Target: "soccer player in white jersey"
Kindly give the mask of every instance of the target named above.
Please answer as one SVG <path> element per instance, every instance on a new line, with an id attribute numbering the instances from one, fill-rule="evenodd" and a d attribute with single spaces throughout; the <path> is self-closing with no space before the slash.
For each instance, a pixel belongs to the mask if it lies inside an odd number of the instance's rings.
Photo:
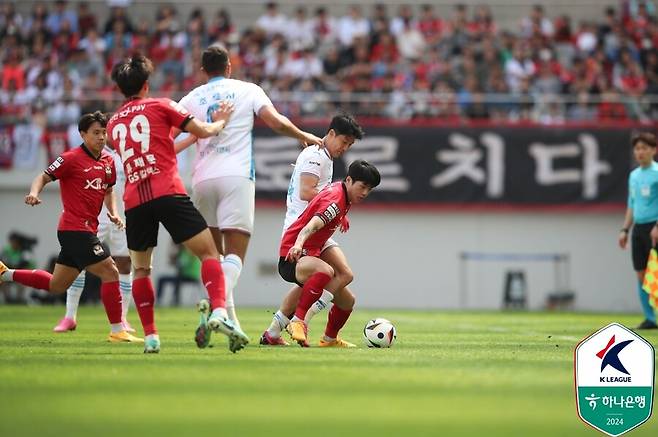
<path id="1" fill-rule="evenodd" d="M 296 221 L 311 200 L 323 189 L 331 184 L 333 175 L 333 160 L 343 155 L 355 141 L 361 139 L 365 133 L 353 118 L 345 113 L 334 117 L 331 122 L 327 133 L 323 139 L 323 147 L 312 146 L 305 149 L 298 156 L 290 182 L 287 199 L 287 208 L 283 231 Z M 305 320 L 307 326 L 313 316 L 324 309 L 333 300 L 337 305 L 353 306 L 354 296 L 348 287 L 354 277 L 343 252 L 335 241 L 330 238 L 324 246 L 320 258 L 333 267 L 339 285 L 335 293 L 325 289 L 322 295 L 308 311 Z M 289 344 L 281 336 L 282 331 L 287 327 L 294 312 L 303 290 L 298 286 L 291 289 L 284 298 L 280 308 L 274 315 L 270 327 L 261 335 L 260 344 L 275 346 Z M 349 347 L 350 343 L 333 340 L 320 344 L 324 346 L 332 346 Z M 346 220 L 341 226 L 341 231 L 345 233 L 350 225 Z"/>
<path id="2" fill-rule="evenodd" d="M 143 342 L 143 339 L 131 335 L 135 331 L 128 322 L 127 315 L 132 295 L 131 264 L 127 244 L 125 231 L 120 229 L 109 220 L 107 208 L 103 205 L 99 218 L 98 236 L 99 240 L 108 246 L 119 271 L 119 284 L 122 297 L 122 323 L 124 330 L 116 334 L 110 334 L 109 342 Z M 75 330 L 77 326 L 77 312 L 82 292 L 85 284 L 86 272 L 82 271 L 67 290 L 66 305 L 66 311 L 65 315 L 54 328 L 54 332 L 61 333 Z M 117 176 L 117 180 L 114 189 L 117 198 L 116 207 L 118 214 L 123 218 L 124 212 L 122 199 L 125 182 L 125 175 L 122 162 L 118 153 L 106 146 L 104 150 L 114 158 Z"/>
<path id="3" fill-rule="evenodd" d="M 305 145 L 321 145 L 322 139 L 299 129 L 286 117 L 278 113 L 265 93 L 258 85 L 230 78 L 231 66 L 227 49 L 217 46 L 211 46 L 202 53 L 202 68 L 208 78 L 207 83 L 194 89 L 180 101 L 181 105 L 197 118 L 204 120 L 224 102 L 234 104 L 234 110 L 227 125 L 218 136 L 199 140 L 191 137 L 176 144 L 176 151 L 179 152 L 195 142 L 197 146 L 192 182 L 193 188 L 193 202 L 207 222 L 218 250 L 223 256 L 222 266 L 225 279 L 226 307 L 230 319 L 239 327 L 239 323 L 235 310 L 233 292 L 241 272 L 251 234 L 253 230 L 255 197 L 255 172 L 252 145 L 252 132 L 255 114 L 262 119 L 271 129 L 280 134 L 295 138 Z"/>

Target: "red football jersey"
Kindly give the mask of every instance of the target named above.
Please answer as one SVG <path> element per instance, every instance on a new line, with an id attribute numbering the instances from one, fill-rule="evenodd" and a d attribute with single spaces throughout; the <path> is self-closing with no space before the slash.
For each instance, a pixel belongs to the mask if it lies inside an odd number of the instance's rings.
<path id="1" fill-rule="evenodd" d="M 126 178 L 124 197 L 125 210 L 127 210 L 154 199 L 168 195 L 187 194 L 178 172 L 174 142 L 170 132 L 172 127 L 184 130 L 185 126 L 193 117 L 183 107 L 169 99 L 164 98 L 154 99 L 150 98 L 142 99 L 135 98 L 125 102 L 110 119 L 107 126 L 108 141 L 112 147 L 120 153 L 124 167 Z"/>
<path id="2" fill-rule="evenodd" d="M 107 189 L 116 183 L 116 170 L 112 156 L 103 151 L 97 160 L 84 145 L 79 146 L 60 155 L 44 172 L 54 180 L 60 179 L 60 191 L 63 207 L 63 211 L 59 221 L 58 230 L 63 231 L 84 231 L 96 234 L 98 226 L 98 217 L 101 210 Z"/>
<path id="3" fill-rule="evenodd" d="M 348 213 L 350 206 L 347 196 L 346 188 L 343 182 L 335 182 L 316 195 L 309 203 L 304 211 L 294 223 L 289 226 L 282 237 L 281 242 L 279 256 L 284 257 L 287 255 L 289 250 L 294 244 L 300 231 L 309 223 L 312 218 L 316 216 L 321 218 L 325 224 L 323 228 L 311 235 L 306 241 L 302 249 L 302 255 L 319 256 L 325 243 L 333 234 L 343 218 Z"/>

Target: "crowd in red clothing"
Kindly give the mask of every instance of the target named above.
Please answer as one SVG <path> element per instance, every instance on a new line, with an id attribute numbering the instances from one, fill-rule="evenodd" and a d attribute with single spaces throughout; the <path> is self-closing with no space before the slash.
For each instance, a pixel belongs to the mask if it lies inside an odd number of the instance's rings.
<path id="1" fill-rule="evenodd" d="M 85 1 L 73 6 L 67 2 L 37 3 L 30 14 L 22 17 L 8 1 L 0 7 L 1 120 L 28 117 L 36 112 L 44 114 L 50 124 L 75 123 L 81 112 L 98 109 L 112 110 L 120 99 L 108 79 L 111 66 L 126 55 L 137 51 L 147 54 L 158 66 L 150 85 L 154 93 L 177 98 L 205 80 L 200 70 L 200 54 L 207 45 L 218 42 L 230 48 L 234 77 L 260 83 L 281 111 L 291 116 L 323 116 L 341 108 L 356 114 L 407 119 L 416 118 L 522 120 L 552 123 L 614 119 L 650 120 L 658 114 L 658 28 L 654 2 L 639 0 L 622 0 L 617 8 L 594 9 L 592 21 L 572 23 L 567 13 L 550 18 L 539 4 L 520 11 L 517 29 L 501 30 L 490 7 L 455 5 L 449 16 L 439 16 L 431 5 L 394 7 L 378 4 L 368 11 L 354 5 L 344 17 L 334 17 L 326 6 L 310 11 L 304 6 L 297 7 L 291 17 L 281 13 L 277 4 L 267 3 L 264 14 L 247 28 L 236 28 L 227 9 L 208 15 L 196 8 L 187 19 L 179 16 L 174 6 L 154 7 L 154 20 L 132 21 L 125 8 L 114 6 L 105 23 L 100 23 Z"/>

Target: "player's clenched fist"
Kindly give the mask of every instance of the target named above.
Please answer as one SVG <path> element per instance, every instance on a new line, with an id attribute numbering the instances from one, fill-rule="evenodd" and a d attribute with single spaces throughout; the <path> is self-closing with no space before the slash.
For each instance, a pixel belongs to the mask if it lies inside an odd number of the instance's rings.
<path id="1" fill-rule="evenodd" d="M 301 256 L 302 252 L 302 248 L 297 246 L 294 246 L 290 248 L 286 257 L 287 260 L 292 262 L 294 261 L 298 261 Z"/>
<path id="2" fill-rule="evenodd" d="M 41 203 L 41 201 L 37 196 L 30 193 L 25 198 L 25 202 L 26 204 L 31 206 L 35 206 Z"/>

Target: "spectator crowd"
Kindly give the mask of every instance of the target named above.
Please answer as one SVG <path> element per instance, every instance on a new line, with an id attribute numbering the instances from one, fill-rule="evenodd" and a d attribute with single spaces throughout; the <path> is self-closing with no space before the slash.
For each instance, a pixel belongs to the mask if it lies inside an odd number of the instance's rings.
<path id="1" fill-rule="evenodd" d="M 264 13 L 247 28 L 236 28 L 228 9 L 222 8 L 209 15 L 197 8 L 187 17 L 180 17 L 175 6 L 153 7 L 154 17 L 134 17 L 124 5 L 131 2 L 112 1 L 108 20 L 100 23 L 90 3 L 59 1 L 35 4 L 29 16 L 17 13 L 13 2 L 0 4 L 0 109 L 0 118 L 5 124 L 40 117 L 47 126 L 74 124 L 82 112 L 99 109 L 111 111 L 120 99 L 109 81 L 109 70 L 120 58 L 141 51 L 155 61 L 157 74 L 151 79 L 151 93 L 176 99 L 205 80 L 199 66 L 201 53 L 210 44 L 221 43 L 231 50 L 233 77 L 261 84 L 281 112 L 291 116 L 324 116 L 339 108 L 361 115 L 396 118 L 483 119 L 553 123 L 618 119 L 648 121 L 658 116 L 658 26 L 655 6 L 652 1 L 622 0 L 617 7 L 592 11 L 592 21 L 572 22 L 567 13 L 549 18 L 541 4 L 519 9 L 517 29 L 500 29 L 490 6 L 455 5 L 448 16 L 439 16 L 432 5 L 392 5 L 352 6 L 346 16 L 334 17 L 328 7 L 297 6 L 291 17 L 281 13 L 277 3 L 266 3 Z"/>

